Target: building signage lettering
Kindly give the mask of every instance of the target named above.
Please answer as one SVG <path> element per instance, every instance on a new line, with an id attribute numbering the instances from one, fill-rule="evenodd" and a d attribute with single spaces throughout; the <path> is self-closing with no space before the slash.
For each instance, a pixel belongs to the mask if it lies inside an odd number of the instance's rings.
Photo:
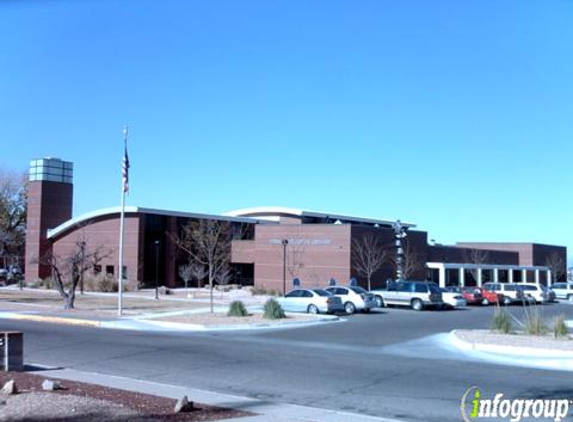
<path id="1" fill-rule="evenodd" d="M 329 239 L 303 239 L 299 238 L 297 239 L 286 239 L 289 245 L 309 245 L 313 246 L 320 245 L 329 245 L 333 242 Z M 269 240 L 269 244 L 282 244 L 283 239 L 274 238 Z"/>

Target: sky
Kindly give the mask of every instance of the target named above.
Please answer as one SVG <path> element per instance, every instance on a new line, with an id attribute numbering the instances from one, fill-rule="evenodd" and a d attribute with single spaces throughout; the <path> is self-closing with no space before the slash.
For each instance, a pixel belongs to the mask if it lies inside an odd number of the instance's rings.
<path id="1" fill-rule="evenodd" d="M 573 128 L 573 4 L 570 0 L 399 0 L 120 0 L 0 1 L 0 168 L 27 172 L 31 158 L 55 157 L 74 162 L 74 215 L 120 204 L 124 125 L 129 125 L 130 191 L 126 205 L 215 214 L 246 207 L 279 206 L 412 222 L 438 243 L 452 244 L 458 241 L 521 241 L 565 245 L 573 252 L 572 196 Z"/>

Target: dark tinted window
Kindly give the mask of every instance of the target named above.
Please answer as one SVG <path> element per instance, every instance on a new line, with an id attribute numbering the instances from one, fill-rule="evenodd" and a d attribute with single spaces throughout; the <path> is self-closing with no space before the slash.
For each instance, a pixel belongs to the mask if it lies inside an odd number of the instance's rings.
<path id="1" fill-rule="evenodd" d="M 515 291 L 517 290 L 517 286 L 513 285 L 506 285 L 505 287 L 505 291 Z"/>
<path id="2" fill-rule="evenodd" d="M 335 294 L 342 295 L 348 295 L 348 290 L 347 290 L 343 288 L 337 288 Z"/>
<path id="3" fill-rule="evenodd" d="M 431 293 L 436 293 L 440 292 L 440 289 L 438 285 L 434 283 L 427 283 L 428 288 Z"/>
<path id="4" fill-rule="evenodd" d="M 315 289 L 313 290 L 317 295 L 322 296 L 331 296 L 331 293 L 330 293 L 323 289 Z M 308 291 L 309 295 L 311 295 L 310 292 L 309 293 Z"/>
<path id="5" fill-rule="evenodd" d="M 354 286 L 349 288 L 357 294 L 364 294 L 368 292 L 363 288 L 359 286 Z"/>
<path id="6" fill-rule="evenodd" d="M 304 291 L 300 291 L 302 292 L 301 297 L 313 297 L 313 295 L 310 291 L 302 290 Z M 327 295 L 329 294 L 325 292 Z"/>
<path id="7" fill-rule="evenodd" d="M 536 291 L 537 289 L 538 288 L 534 286 L 524 285 L 525 286 L 520 286 L 524 289 L 522 290 L 532 291 Z"/>
<path id="8" fill-rule="evenodd" d="M 397 291 L 402 292 L 407 292 L 411 291 L 411 283 L 399 283 L 397 287 Z"/>
<path id="9" fill-rule="evenodd" d="M 412 290 L 413 292 L 422 293 L 426 293 L 428 290 L 427 286 L 425 284 L 419 283 L 415 283 Z"/>
<path id="10" fill-rule="evenodd" d="M 301 290 L 293 290 L 285 295 L 285 297 L 295 298 L 296 297 L 301 297 Z"/>
<path id="11" fill-rule="evenodd" d="M 566 286 L 565 283 L 557 283 L 553 284 L 552 288 L 558 289 L 562 289 L 567 287 Z"/>

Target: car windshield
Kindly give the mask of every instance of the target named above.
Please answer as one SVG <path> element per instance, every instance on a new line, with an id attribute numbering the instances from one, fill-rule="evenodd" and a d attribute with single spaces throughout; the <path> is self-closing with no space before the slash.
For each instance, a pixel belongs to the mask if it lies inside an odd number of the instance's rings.
<path id="1" fill-rule="evenodd" d="M 367 291 L 363 288 L 359 286 L 354 286 L 349 288 L 356 293 L 361 294 L 367 293 Z"/>
<path id="2" fill-rule="evenodd" d="M 332 293 L 329 292 L 323 289 L 313 289 L 312 291 L 318 295 L 321 296 L 332 296 Z"/>

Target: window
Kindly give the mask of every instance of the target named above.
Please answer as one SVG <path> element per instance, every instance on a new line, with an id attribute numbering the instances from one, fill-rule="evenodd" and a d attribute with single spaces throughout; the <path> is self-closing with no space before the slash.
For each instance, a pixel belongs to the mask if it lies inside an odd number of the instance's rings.
<path id="1" fill-rule="evenodd" d="M 505 287 L 505 291 L 516 291 L 516 286 L 514 285 L 506 285 Z"/>
<path id="2" fill-rule="evenodd" d="M 94 265 L 93 270 L 93 274 L 96 275 L 100 274 L 102 270 L 102 266 L 100 265 Z"/>
<path id="3" fill-rule="evenodd" d="M 293 290 L 285 295 L 285 297 L 294 298 L 302 297 L 301 296 L 301 290 Z"/>
<path id="4" fill-rule="evenodd" d="M 114 266 L 112 265 L 106 265 L 106 274 L 109 275 L 114 275 Z"/>
<path id="5" fill-rule="evenodd" d="M 122 278 L 123 280 L 127 280 L 127 266 L 123 265 L 125 266 L 122 266 Z"/>
<path id="6" fill-rule="evenodd" d="M 312 291 L 314 292 L 319 296 L 328 297 L 326 296 L 331 296 L 331 293 L 328 292 L 322 289 L 316 289 Z M 308 294 L 309 295 L 304 297 L 311 297 L 312 295 L 313 294 L 307 291 Z"/>
<path id="7" fill-rule="evenodd" d="M 397 290 L 397 291 L 402 292 L 410 292 L 412 287 L 411 283 L 402 283 L 398 285 Z"/>
<path id="8" fill-rule="evenodd" d="M 302 291 L 301 292 L 301 297 L 313 297 L 312 293 L 308 291 L 304 290 Z"/>
<path id="9" fill-rule="evenodd" d="M 337 288 L 335 292 L 334 293 L 334 294 L 343 295 L 347 295 L 348 293 L 346 289 L 341 288 Z"/>
<path id="10" fill-rule="evenodd" d="M 413 289 L 412 291 L 419 293 L 426 293 L 428 290 L 427 286 L 425 284 L 419 283 L 417 283 L 413 285 Z"/>

